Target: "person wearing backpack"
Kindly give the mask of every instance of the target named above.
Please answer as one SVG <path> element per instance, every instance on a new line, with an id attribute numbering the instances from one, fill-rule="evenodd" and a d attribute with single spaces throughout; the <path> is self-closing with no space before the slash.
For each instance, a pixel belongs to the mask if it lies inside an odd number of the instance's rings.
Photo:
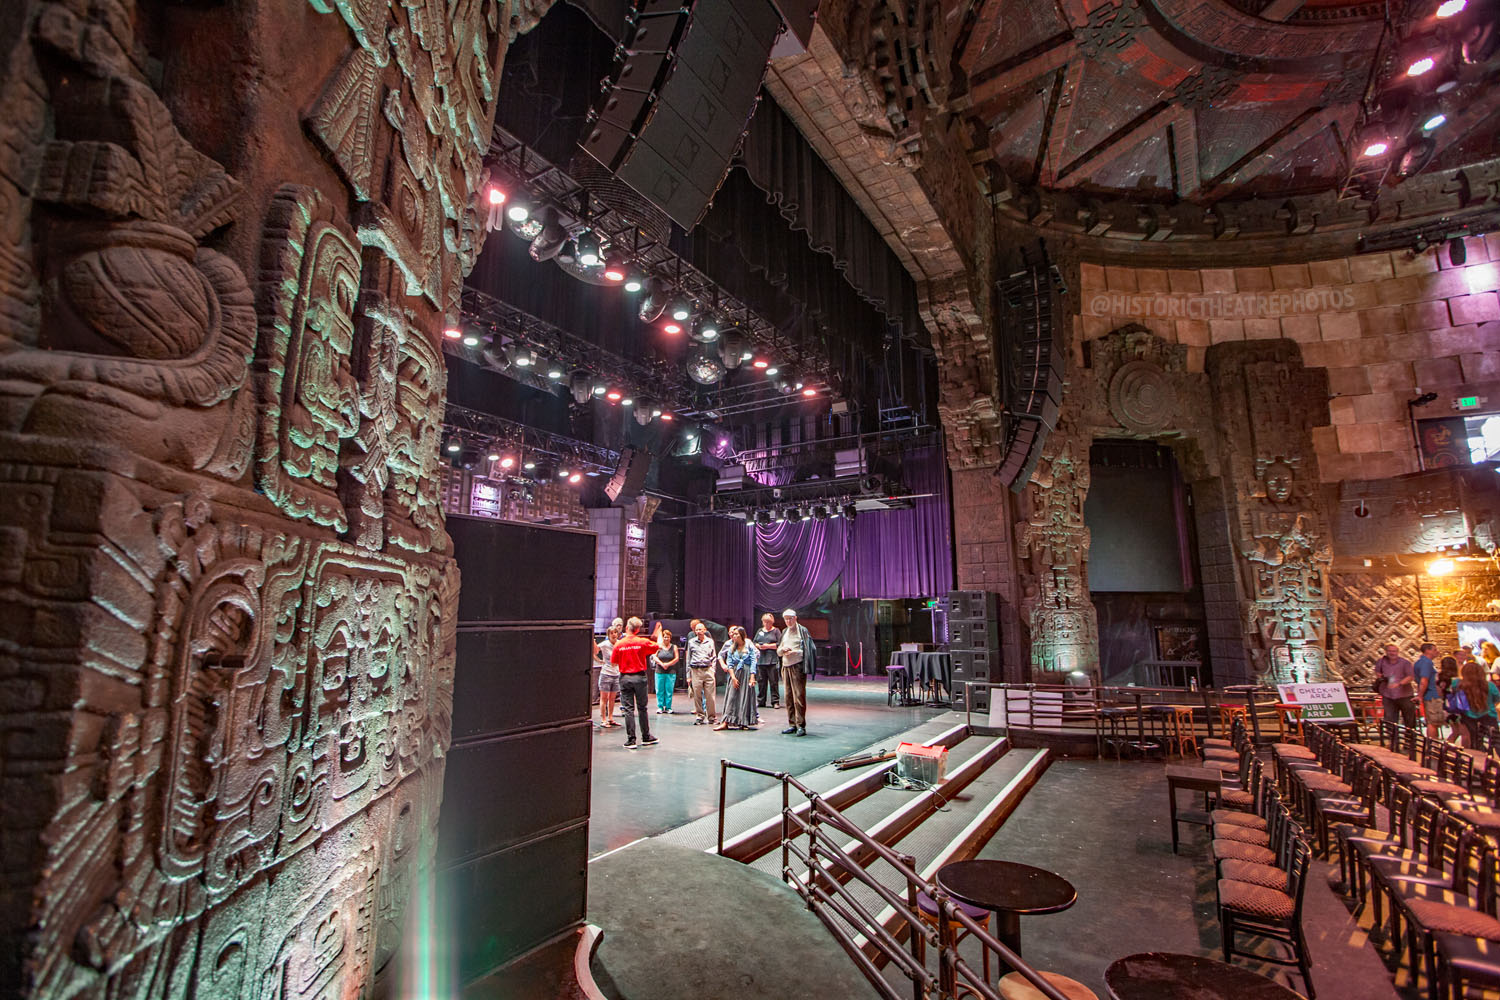
<path id="1" fill-rule="evenodd" d="M 1468 748 L 1481 746 L 1482 737 L 1496 726 L 1496 707 L 1500 700 L 1500 689 L 1487 676 L 1483 665 L 1476 661 L 1470 661 L 1463 666 L 1457 693 L 1463 704 L 1461 717 L 1467 739 L 1461 743 Z"/>

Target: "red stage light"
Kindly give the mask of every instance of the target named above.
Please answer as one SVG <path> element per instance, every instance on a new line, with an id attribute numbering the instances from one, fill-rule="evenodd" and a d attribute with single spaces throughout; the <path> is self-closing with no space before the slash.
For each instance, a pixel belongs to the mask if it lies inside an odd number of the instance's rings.
<path id="1" fill-rule="evenodd" d="M 570 484 L 577 484 L 581 482 L 582 475 L 578 473 L 573 473 L 568 480 Z"/>
<path id="2" fill-rule="evenodd" d="M 663 412 L 660 417 L 661 420 L 668 422 L 672 421 L 674 419 L 672 414 L 665 412 Z"/>
<path id="3" fill-rule="evenodd" d="M 803 390 L 803 395 L 806 397 L 813 397 L 817 395 L 817 390 L 812 388 L 807 388 Z"/>
<path id="4" fill-rule="evenodd" d="M 604 271 L 603 275 L 606 280 L 613 282 L 619 282 L 623 281 L 625 277 L 625 272 L 612 268 Z"/>
<path id="5" fill-rule="evenodd" d="M 488 190 L 488 200 L 490 205 L 495 206 L 502 205 L 506 200 L 506 195 L 500 188 L 491 186 Z"/>
<path id="6" fill-rule="evenodd" d="M 449 327 L 444 329 L 443 333 L 445 338 L 450 339 L 457 340 L 462 337 L 462 332 L 459 328 L 453 327 Z"/>
<path id="7" fill-rule="evenodd" d="M 514 457 L 509 456 L 505 456 L 500 459 L 499 465 L 504 469 L 509 469 L 514 467 L 515 463 Z"/>
<path id="8" fill-rule="evenodd" d="M 1408 67 L 1405 74 L 1410 77 L 1415 77 L 1425 74 L 1433 68 L 1435 64 L 1435 60 L 1430 56 L 1426 56 L 1413 61 Z"/>
<path id="9" fill-rule="evenodd" d="M 675 335 L 681 333 L 682 328 L 678 323 L 672 322 L 667 322 L 662 328 L 664 332 Z"/>
<path id="10" fill-rule="evenodd" d="M 765 369 L 769 367 L 769 361 L 762 359 L 757 359 L 753 361 L 753 367 L 760 369 Z"/>
<path id="11" fill-rule="evenodd" d="M 616 389 L 610 389 L 605 396 L 611 401 L 617 401 L 621 400 L 623 395 L 621 391 Z"/>

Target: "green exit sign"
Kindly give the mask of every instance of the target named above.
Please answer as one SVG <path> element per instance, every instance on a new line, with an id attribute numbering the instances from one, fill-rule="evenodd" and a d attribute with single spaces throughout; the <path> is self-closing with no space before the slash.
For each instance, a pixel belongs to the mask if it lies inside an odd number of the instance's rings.
<path id="1" fill-rule="evenodd" d="M 1458 409 L 1465 409 L 1476 408 L 1479 404 L 1479 398 L 1476 396 L 1464 396 L 1457 399 L 1456 404 Z"/>

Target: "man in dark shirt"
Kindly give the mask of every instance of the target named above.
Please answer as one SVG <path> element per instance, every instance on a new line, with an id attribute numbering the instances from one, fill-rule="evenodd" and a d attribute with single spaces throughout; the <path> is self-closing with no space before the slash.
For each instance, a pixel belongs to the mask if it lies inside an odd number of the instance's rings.
<path id="1" fill-rule="evenodd" d="M 758 686 L 757 699 L 759 707 L 767 707 L 768 686 L 770 695 L 770 708 L 779 707 L 780 695 L 780 665 L 776 650 L 781 638 L 781 630 L 775 627 L 775 616 L 769 612 L 762 616 L 762 628 L 754 634 L 753 642 L 759 652 L 757 668 Z"/>
<path id="2" fill-rule="evenodd" d="M 1420 648 L 1420 655 L 1413 665 L 1413 669 L 1417 687 L 1417 701 L 1422 703 L 1428 737 L 1434 739 L 1439 738 L 1439 727 L 1443 719 L 1442 695 L 1438 687 L 1438 675 L 1434 659 L 1438 651 L 1436 645 L 1430 642 L 1424 642 Z"/>
<path id="3" fill-rule="evenodd" d="M 1385 648 L 1385 655 L 1374 663 L 1375 674 L 1379 680 L 1379 692 L 1383 697 L 1384 718 L 1393 721 L 1399 719 L 1401 723 L 1409 727 L 1415 727 L 1416 722 L 1415 689 L 1415 674 L 1412 662 L 1400 656 L 1396 644 L 1388 644 Z"/>
<path id="4" fill-rule="evenodd" d="M 639 634 L 644 624 L 639 617 L 631 617 L 626 624 L 626 635 L 615 643 L 610 655 L 612 662 L 619 666 L 622 709 L 627 730 L 626 749 L 636 749 L 637 717 L 641 735 L 641 746 L 655 745 L 659 741 L 650 733 L 647 700 L 649 656 L 659 648 L 655 637 L 661 628 L 659 622 L 650 639 Z"/>

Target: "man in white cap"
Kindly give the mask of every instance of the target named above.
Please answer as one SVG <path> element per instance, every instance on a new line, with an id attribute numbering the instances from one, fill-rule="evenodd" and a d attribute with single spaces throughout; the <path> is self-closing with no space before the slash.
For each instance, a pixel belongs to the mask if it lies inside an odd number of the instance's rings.
<path id="1" fill-rule="evenodd" d="M 783 613 L 784 628 L 776 650 L 781 663 L 783 684 L 785 689 L 789 726 L 781 732 L 785 735 L 805 736 L 806 682 L 808 675 L 815 671 L 815 645 L 806 627 L 799 624 L 796 609 L 786 609 Z"/>

